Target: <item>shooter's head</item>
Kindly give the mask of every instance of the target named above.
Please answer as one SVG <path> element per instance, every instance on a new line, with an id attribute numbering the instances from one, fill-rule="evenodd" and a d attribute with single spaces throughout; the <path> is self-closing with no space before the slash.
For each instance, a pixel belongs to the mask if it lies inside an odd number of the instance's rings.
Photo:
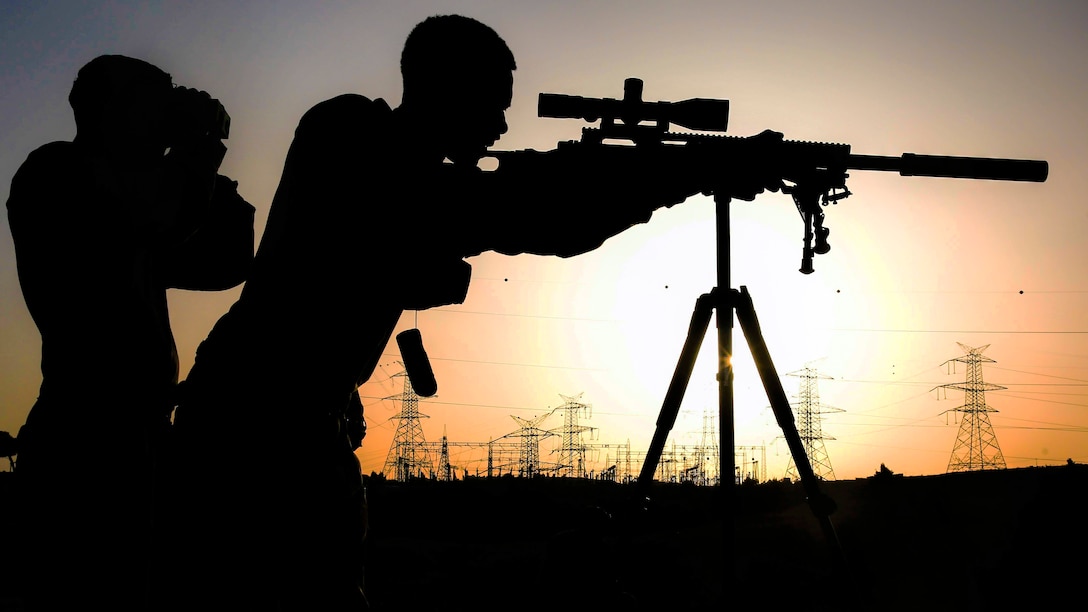
<path id="1" fill-rule="evenodd" d="M 80 69 L 69 95 L 69 101 L 74 113 L 78 140 L 93 147 L 126 157 L 161 156 L 167 145 L 164 136 L 165 109 L 173 88 L 171 76 L 155 66 L 142 60 L 119 55 L 103 55 L 92 60 Z"/>
<path id="2" fill-rule="evenodd" d="M 493 29 L 474 19 L 457 15 L 430 16 L 414 28 L 406 40 L 401 59 L 403 84 L 402 111 L 407 114 L 420 134 L 425 135 L 426 142 L 420 144 L 457 163 L 475 164 L 486 151 L 507 129 L 505 114 L 511 103 L 513 75 L 516 65 L 513 54 L 505 42 Z"/>

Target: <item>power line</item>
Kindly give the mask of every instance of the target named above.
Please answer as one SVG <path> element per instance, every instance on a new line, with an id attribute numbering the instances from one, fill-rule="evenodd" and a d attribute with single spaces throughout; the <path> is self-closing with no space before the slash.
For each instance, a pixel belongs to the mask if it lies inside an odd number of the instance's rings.
<path id="1" fill-rule="evenodd" d="M 444 361 L 451 362 L 470 363 L 486 365 L 498 365 L 520 367 L 528 367 L 550 369 L 605 372 L 610 370 L 607 368 L 596 368 L 539 364 L 476 360 L 459 359 L 438 357 L 431 357 L 431 361 Z"/>
<path id="2" fill-rule="evenodd" d="M 1088 407 L 1088 404 L 1068 402 L 1061 402 L 1053 400 L 1048 400 L 1037 398 L 1025 397 L 1008 394 L 1002 394 L 1002 397 L 1006 397 L 1010 398 L 1036 402 L 1079 407 Z"/>
<path id="3" fill-rule="evenodd" d="M 623 322 L 618 319 L 613 319 L 582 317 L 554 315 L 528 314 L 501 312 L 472 311 L 468 310 L 447 308 L 435 308 L 427 311 L 433 312 L 487 316 L 539 319 L 550 320 L 563 320 L 609 323 Z"/>
<path id="4" fill-rule="evenodd" d="M 994 334 L 1017 335 L 1088 335 L 1088 330 L 963 330 L 957 329 L 947 330 L 925 329 L 881 328 L 855 328 L 834 327 L 821 329 L 821 331 L 860 333 L 897 333 L 938 334 Z M 631 322 L 626 319 L 583 317 L 555 315 L 529 314 L 502 312 L 474 311 L 448 308 L 437 308 L 427 311 L 445 313 L 533 319 L 578 321 L 602 323 L 616 323 Z"/>
<path id="5" fill-rule="evenodd" d="M 464 407 L 497 409 L 506 410 L 529 411 L 539 411 L 539 408 L 532 408 L 496 405 L 491 405 L 468 403 L 448 402 L 429 400 L 423 402 L 429 405 L 443 405 Z M 382 400 L 390 399 L 386 397 L 370 396 L 361 396 L 360 397 L 365 399 Z"/>
<path id="6" fill-rule="evenodd" d="M 1002 429 L 1031 430 L 1034 431 L 1059 431 L 1083 433 L 1088 433 L 1088 427 L 1078 427 L 1074 426 L 1064 427 L 1040 427 L 1018 426 L 1002 425 L 995 428 Z"/>
<path id="7" fill-rule="evenodd" d="M 1088 387 L 1088 383 L 1079 383 L 1075 384 L 1071 383 L 1005 383 L 1009 386 L 1016 386 L 1055 387 Z"/>
<path id="8" fill-rule="evenodd" d="M 526 367 L 548 369 L 601 372 L 611 371 L 607 368 L 597 368 L 570 366 L 510 362 L 462 359 L 428 356 L 431 361 L 442 361 L 456 363 L 470 363 L 484 365 L 498 365 L 516 367 Z M 382 353 L 386 357 L 400 357 L 398 354 Z"/>
<path id="9" fill-rule="evenodd" d="M 1045 335 L 1088 335 L 1088 331 L 1070 330 L 944 330 L 873 328 L 827 328 L 826 331 L 866 333 L 916 333 L 923 334 L 927 333 L 938 334 L 999 334 L 1030 335 L 1034 334 Z"/>
<path id="10" fill-rule="evenodd" d="M 1013 294 L 1025 295 L 1044 294 L 1088 294 L 1088 290 L 1012 290 L 1008 289 L 1002 290 L 962 290 L 958 291 L 948 290 L 863 290 L 850 291 L 850 295 L 912 295 L 925 294 L 948 295 L 990 295 Z M 836 294 L 842 294 L 837 289 Z"/>
<path id="11" fill-rule="evenodd" d="M 1079 382 L 1088 384 L 1088 380 L 1076 378 L 1072 378 L 1053 375 L 1043 374 L 1035 372 L 1030 372 L 1006 368 L 1002 368 L 994 366 L 993 369 L 1011 372 L 1058 379 Z"/>

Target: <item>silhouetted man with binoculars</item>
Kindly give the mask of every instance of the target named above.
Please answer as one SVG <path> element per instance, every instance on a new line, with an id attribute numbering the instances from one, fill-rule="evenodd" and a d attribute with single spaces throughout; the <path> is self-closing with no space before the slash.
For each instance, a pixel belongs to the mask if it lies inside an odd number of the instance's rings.
<path id="1" fill-rule="evenodd" d="M 28 610 L 91 609 L 148 610 L 148 577 L 154 570 L 154 491 L 177 397 L 178 361 L 167 308 L 166 289 L 222 290 L 239 285 L 247 275 L 253 256 L 253 208 L 238 195 L 235 182 L 219 174 L 230 117 L 206 92 L 174 86 L 170 75 L 147 62 L 115 54 L 93 59 L 80 70 L 68 98 L 75 114 L 76 135 L 72 142 L 51 142 L 32 152 L 13 178 L 7 208 L 16 251 L 19 280 L 27 306 L 42 336 L 42 382 L 39 396 L 19 434 L 19 477 L 26 520 L 22 550 L 27 574 L 25 597 Z"/>

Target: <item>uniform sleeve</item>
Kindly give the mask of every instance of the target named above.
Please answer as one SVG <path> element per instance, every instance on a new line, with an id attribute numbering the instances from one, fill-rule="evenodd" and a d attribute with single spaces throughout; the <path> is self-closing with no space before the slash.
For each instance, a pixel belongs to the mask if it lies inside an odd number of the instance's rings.
<path id="1" fill-rule="evenodd" d="M 243 283 L 247 278 L 253 261 L 255 208 L 237 192 L 237 182 L 218 174 L 212 200 L 206 217 L 193 234 L 179 246 L 166 252 L 162 260 L 162 274 L 167 287 L 180 289 L 212 291 L 229 289 Z"/>
<path id="2" fill-rule="evenodd" d="M 528 254 L 573 257 L 599 248 L 604 242 L 630 228 L 649 221 L 654 211 L 677 204 L 700 192 L 699 171 L 682 156 L 659 157 L 619 146 L 588 155 L 576 147 L 543 152 L 518 151 L 503 157 L 496 171 L 471 173 L 450 169 L 449 176 L 437 182 L 443 192 L 432 197 L 444 202 L 431 208 L 436 213 L 428 230 L 434 242 L 443 243 L 442 235 L 449 235 L 447 248 L 465 257 L 491 251 L 507 255 Z"/>

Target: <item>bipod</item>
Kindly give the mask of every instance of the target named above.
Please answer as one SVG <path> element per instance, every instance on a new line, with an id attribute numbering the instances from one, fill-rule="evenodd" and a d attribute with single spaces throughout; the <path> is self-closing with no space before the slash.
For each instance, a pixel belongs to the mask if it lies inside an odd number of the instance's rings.
<path id="1" fill-rule="evenodd" d="M 761 332 L 752 301 L 746 287 L 742 286 L 739 291 L 731 289 L 724 293 L 719 287 L 697 299 L 686 339 L 658 418 L 655 431 L 636 485 L 639 499 L 649 499 L 649 489 L 661 458 L 667 437 L 674 425 L 702 343 L 715 310 L 728 313 L 735 312 L 742 329 L 777 421 L 787 442 L 812 512 L 818 520 L 835 561 L 845 570 L 845 558 L 829 515 L 835 510 L 835 503 L 820 491 L 818 480 L 812 468 L 800 437 L 788 399 L 783 389 Z M 728 362 L 731 357 L 731 346 L 719 350 L 719 382 L 729 389 L 731 400 L 732 369 Z M 729 492 L 724 501 L 732 513 L 735 501 L 735 477 L 731 459 L 729 473 L 720 470 L 721 486 Z M 733 450 L 731 445 L 719 449 L 723 458 Z M 721 426 L 732 428 L 731 401 L 729 411 L 730 422 Z"/>

